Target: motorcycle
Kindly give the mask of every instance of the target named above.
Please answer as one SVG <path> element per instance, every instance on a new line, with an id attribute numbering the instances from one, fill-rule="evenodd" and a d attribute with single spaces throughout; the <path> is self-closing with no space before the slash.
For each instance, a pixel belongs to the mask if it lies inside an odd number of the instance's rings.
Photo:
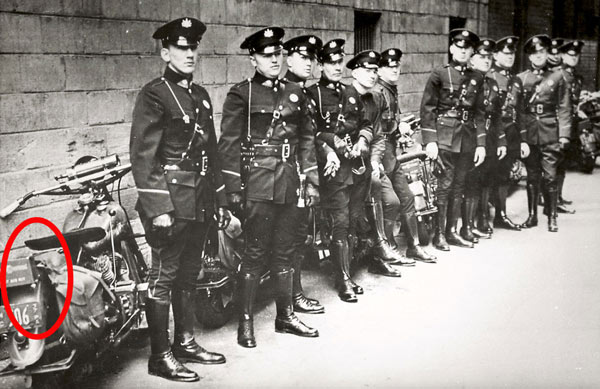
<path id="1" fill-rule="evenodd" d="M 46 384 L 51 380 L 59 380 L 69 374 L 76 361 L 90 369 L 89 359 L 82 356 L 98 357 L 118 346 L 132 334 L 144 334 L 144 308 L 148 285 L 147 280 L 148 268 L 136 240 L 142 236 L 133 233 L 128 215 L 120 203 L 120 186 L 122 177 L 131 170 L 131 164 L 122 164 L 116 154 L 101 158 L 83 157 L 63 175 L 56 177 L 57 185 L 28 193 L 0 211 L 0 217 L 5 218 L 33 197 L 44 195 L 78 195 L 77 206 L 66 215 L 62 231 L 72 257 L 74 289 L 67 316 L 58 330 L 48 338 L 39 340 L 30 339 L 17 332 L 8 319 L 4 307 L 0 306 L 0 335 L 8 344 L 10 365 L 0 372 L 0 376 L 25 375 L 34 386 L 40 382 Z M 57 237 L 53 235 L 26 241 L 25 245 L 34 252 L 27 258 L 8 261 L 7 291 L 14 314 L 21 326 L 33 333 L 42 333 L 54 324 L 65 303 L 68 279 L 64 254 Z M 108 186 L 116 182 L 119 202 L 115 201 Z"/>
<path id="2" fill-rule="evenodd" d="M 581 91 L 581 100 L 577 108 L 577 114 L 579 118 L 577 129 L 571 150 L 572 154 L 572 159 L 580 170 L 585 173 L 592 173 L 595 166 L 596 158 L 600 153 L 600 92 Z"/>

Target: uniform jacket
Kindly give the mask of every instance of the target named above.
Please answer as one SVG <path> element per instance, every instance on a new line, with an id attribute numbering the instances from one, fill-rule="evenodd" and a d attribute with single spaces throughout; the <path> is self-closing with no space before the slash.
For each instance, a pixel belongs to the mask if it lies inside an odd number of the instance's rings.
<path id="1" fill-rule="evenodd" d="M 525 141 L 530 144 L 541 146 L 558 142 L 558 137 L 565 137 L 570 138 L 571 130 L 571 108 L 569 87 L 560 69 L 554 71 L 544 68 L 542 69 L 530 69 L 523 72 L 518 75 L 523 84 L 524 92 L 524 117 L 523 124 L 527 130 Z"/>
<path id="2" fill-rule="evenodd" d="M 370 143 L 370 161 L 375 162 L 382 163 L 386 148 L 386 140 L 382 126 L 382 117 L 386 107 L 386 102 L 382 94 L 374 90 L 372 90 L 360 96 L 362 102 L 365 107 L 365 116 L 372 124 L 373 137 Z"/>
<path id="3" fill-rule="evenodd" d="M 480 73 L 456 62 L 452 62 L 444 66 L 433 70 L 425 86 L 420 110 L 421 124 L 423 143 L 437 142 L 440 149 L 456 152 L 472 152 L 478 146 L 486 146 L 485 117 L 482 87 L 484 76 Z"/>
<path id="4" fill-rule="evenodd" d="M 191 81 L 188 88 L 180 86 L 183 77 L 167 67 L 163 76 L 152 81 L 144 86 L 138 95 L 133 112 L 130 142 L 130 156 L 133 176 L 138 190 L 138 200 L 136 208 L 143 217 L 151 218 L 167 213 L 172 213 L 176 218 L 190 220 L 204 221 L 206 211 L 211 215 L 216 201 L 217 206 L 226 206 L 226 200 L 217 151 L 217 142 L 214 128 L 212 103 L 206 89 Z M 180 163 L 183 159 L 183 165 L 192 169 L 166 170 L 162 166 Z M 202 173 L 198 171 L 204 162 L 208 166 L 208 170 Z"/>
<path id="5" fill-rule="evenodd" d="M 575 73 L 575 68 L 563 65 L 562 69 L 563 77 L 568 84 L 570 93 L 572 125 L 575 126 L 578 121 L 577 108 L 579 104 L 581 91 L 583 87 L 583 77 Z M 572 127 L 571 135 L 575 134 L 574 133 L 574 129 Z"/>
<path id="6" fill-rule="evenodd" d="M 485 109 L 486 148 L 486 155 L 495 155 L 497 147 L 506 146 L 506 138 L 503 126 L 500 125 L 499 120 L 501 116 L 501 105 L 500 91 L 497 82 L 493 79 L 485 76 L 483 83 L 483 93 Z"/>
<path id="7" fill-rule="evenodd" d="M 227 193 L 242 191 L 241 172 L 241 143 L 247 136 L 249 126 L 251 140 L 254 145 L 268 145 L 280 150 L 285 145 L 290 145 L 290 157 L 284 158 L 280 155 L 256 155 L 250 166 L 250 170 L 245 189 L 246 198 L 255 201 L 272 201 L 278 204 L 296 203 L 299 185 L 299 173 L 305 174 L 307 182 L 318 187 L 318 176 L 314 142 L 314 124 L 310 112 L 310 100 L 305 94 L 301 86 L 283 80 L 269 79 L 257 72 L 251 79 L 245 80 L 233 86 L 228 93 L 224 102 L 221 126 L 221 137 L 219 143 L 219 155 L 222 161 L 222 170 Z"/>
<path id="8" fill-rule="evenodd" d="M 390 173 L 394 168 L 396 164 L 396 146 L 390 139 L 389 135 L 396 131 L 400 122 L 401 112 L 398 101 L 398 93 L 396 85 L 390 84 L 380 79 L 374 89 L 383 97 L 384 105 L 381 117 L 381 126 L 385 139 L 385 151 L 383 155 L 382 162 L 386 173 Z"/>
<path id="9" fill-rule="evenodd" d="M 366 115 L 365 108 L 359 93 L 353 86 L 347 86 L 340 82 L 332 82 L 322 77 L 317 83 L 311 86 L 309 90 L 315 103 L 316 110 L 317 138 L 325 143 L 327 147 L 318 147 L 317 152 L 321 173 L 325 163 L 327 153 L 334 149 L 334 134 L 343 139 L 347 134 L 353 144 L 358 141 L 359 136 L 363 136 L 370 144 L 373 138 L 373 126 Z M 335 177 L 327 178 L 328 182 L 343 184 L 352 184 L 352 162 L 342 155 L 338 155 L 340 162 L 340 167 Z"/>
<path id="10" fill-rule="evenodd" d="M 487 74 L 487 77 L 495 80 L 499 88 L 500 100 L 500 115 L 497 119 L 497 125 L 501 127 L 505 135 L 507 149 L 512 151 L 519 150 L 522 139 L 526 133 L 526 128 L 522 125 L 524 105 L 523 89 L 522 80 L 509 70 L 494 66 Z"/>

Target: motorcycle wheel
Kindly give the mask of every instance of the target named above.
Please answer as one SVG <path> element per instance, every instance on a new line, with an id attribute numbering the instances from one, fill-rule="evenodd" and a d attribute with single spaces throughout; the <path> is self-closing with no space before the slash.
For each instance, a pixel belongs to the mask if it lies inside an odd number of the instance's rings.
<path id="1" fill-rule="evenodd" d="M 222 287 L 214 289 L 205 289 L 199 290 L 196 296 L 196 309 L 195 311 L 197 320 L 206 328 L 219 328 L 226 324 L 233 316 L 233 289 L 232 284 L 228 284 Z"/>
<path id="2" fill-rule="evenodd" d="M 431 218 L 427 217 L 425 219 L 418 221 L 418 232 L 419 242 L 421 246 L 426 246 L 430 244 L 431 240 L 432 231 Z"/>
<path id="3" fill-rule="evenodd" d="M 585 156 L 581 158 L 579 162 L 579 166 L 580 170 L 584 173 L 590 174 L 593 172 L 595 165 L 595 157 L 587 156 Z"/>

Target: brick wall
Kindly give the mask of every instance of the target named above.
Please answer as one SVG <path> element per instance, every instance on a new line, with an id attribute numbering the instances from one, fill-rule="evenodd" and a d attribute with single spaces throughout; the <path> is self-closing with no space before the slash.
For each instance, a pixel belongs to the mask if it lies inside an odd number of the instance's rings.
<path id="1" fill-rule="evenodd" d="M 218 0 L 1 0 L 0 5 L 0 160 L 0 208 L 28 191 L 52 185 L 54 177 L 85 154 L 104 155 L 118 152 L 126 161 L 132 108 L 137 91 L 149 80 L 161 74 L 163 66 L 158 55 L 159 45 L 151 39 L 152 32 L 165 21 L 182 16 L 198 17 L 209 26 L 200 47 L 201 58 L 195 78 L 206 86 L 213 101 L 217 127 L 223 101 L 230 86 L 254 73 L 245 53 L 238 48 L 243 37 L 262 26 L 279 25 L 287 29 L 287 37 L 313 32 L 326 40 L 341 36 L 347 40 L 347 51 L 353 52 L 354 9 L 381 11 L 377 49 L 397 46 L 405 52 L 403 74 L 400 81 L 401 101 L 405 111 L 417 111 L 423 86 L 430 69 L 446 61 L 448 16 L 467 17 L 467 26 L 484 35 L 487 31 L 487 1 L 431 0 Z M 55 198 L 37 198 L 5 220 L 0 220 L 0 242 L 4 245 L 9 234 L 20 221 L 32 216 L 44 216 L 60 226 L 66 210 L 73 206 L 73 199 Z M 129 178 L 123 198 L 129 209 L 135 200 L 135 192 Z M 20 236 L 17 246 L 26 238 L 44 231 L 43 227 L 28 227 Z"/>

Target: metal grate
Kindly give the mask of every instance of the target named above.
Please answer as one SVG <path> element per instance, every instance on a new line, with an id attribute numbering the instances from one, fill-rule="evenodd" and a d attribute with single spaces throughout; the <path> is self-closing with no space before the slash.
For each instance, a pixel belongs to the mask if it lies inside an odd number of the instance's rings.
<path id="1" fill-rule="evenodd" d="M 377 25 L 382 13 L 375 12 L 355 11 L 354 14 L 354 51 L 357 53 L 366 50 L 375 50 L 376 48 Z"/>

